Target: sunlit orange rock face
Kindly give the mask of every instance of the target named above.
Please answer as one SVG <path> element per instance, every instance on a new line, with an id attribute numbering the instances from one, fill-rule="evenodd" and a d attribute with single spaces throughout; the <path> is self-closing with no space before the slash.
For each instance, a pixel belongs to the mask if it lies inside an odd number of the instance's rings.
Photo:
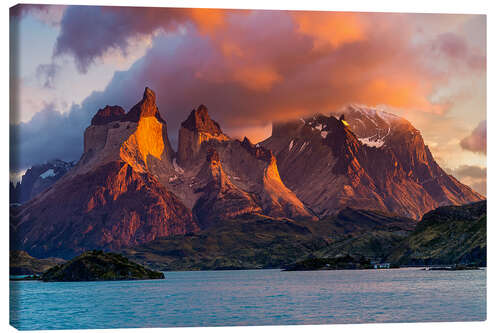
<path id="1" fill-rule="evenodd" d="M 483 197 L 444 172 L 435 161 L 418 131 L 406 120 L 375 109 L 351 106 L 333 116 L 317 115 L 308 119 L 273 125 L 273 135 L 261 144 L 276 153 L 279 171 L 285 185 L 295 192 L 298 198 L 319 216 L 327 216 L 333 214 L 346 207 L 379 210 L 418 219 L 425 213 L 439 206 L 452 204 L 457 205 L 482 200 Z M 341 121 L 343 115 L 348 126 Z"/>
<path id="2" fill-rule="evenodd" d="M 145 172 L 148 168 L 148 157 L 150 156 L 158 160 L 162 160 L 165 147 L 163 128 L 164 125 L 154 117 L 143 117 L 138 120 L 136 131 L 122 144 L 120 151 L 120 155 L 122 159 L 130 164 L 135 166 L 136 169 L 140 168 Z M 135 165 L 139 159 L 140 165 Z"/>

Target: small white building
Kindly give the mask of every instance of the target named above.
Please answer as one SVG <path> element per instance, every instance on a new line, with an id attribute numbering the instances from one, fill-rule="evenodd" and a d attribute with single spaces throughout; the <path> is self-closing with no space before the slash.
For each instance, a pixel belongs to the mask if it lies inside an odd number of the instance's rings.
<path id="1" fill-rule="evenodd" d="M 386 269 L 390 268 L 390 263 L 378 263 L 374 264 L 374 269 Z"/>

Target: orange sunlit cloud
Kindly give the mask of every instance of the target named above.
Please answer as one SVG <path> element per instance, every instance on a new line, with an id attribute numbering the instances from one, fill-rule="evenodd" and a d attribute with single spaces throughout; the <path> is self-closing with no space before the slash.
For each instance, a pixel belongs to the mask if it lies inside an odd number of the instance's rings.
<path id="1" fill-rule="evenodd" d="M 191 17 L 198 25 L 201 32 L 206 33 L 211 33 L 216 29 L 223 28 L 225 24 L 225 16 L 228 12 L 226 10 L 218 9 L 196 8 L 189 9 Z"/>
<path id="2" fill-rule="evenodd" d="M 259 91 L 268 91 L 274 84 L 278 82 L 282 79 L 280 75 L 272 68 L 260 67 L 245 67 L 243 68 L 236 68 L 233 74 L 236 81 L 239 82 L 248 88 L 252 90 Z"/>
<path id="3" fill-rule="evenodd" d="M 334 47 L 338 47 L 343 44 L 362 40 L 366 37 L 364 24 L 362 19 L 357 13 L 337 12 L 332 13 L 326 12 L 297 12 L 292 14 L 297 23 L 299 33 L 314 37 L 314 43 L 315 47 L 320 47 L 329 44 Z"/>
<path id="4" fill-rule="evenodd" d="M 406 78 L 390 80 L 383 78 L 373 80 L 368 83 L 362 96 L 360 96 L 364 101 L 365 104 L 374 105 L 386 104 L 396 108 L 400 108 L 439 113 L 443 112 L 447 104 L 432 104 L 427 97 L 432 92 L 432 88 L 419 79 Z"/>
<path id="5" fill-rule="evenodd" d="M 210 34 L 211 42 L 220 52 L 221 58 L 205 68 L 198 77 L 205 81 L 220 84 L 237 83 L 249 91 L 248 95 L 253 99 L 253 92 L 269 92 L 272 87 L 274 94 L 287 97 L 285 101 L 263 95 L 260 101 L 251 101 L 259 107 L 250 121 L 255 122 L 291 117 L 290 109 L 301 109 L 305 113 L 325 112 L 350 102 L 372 105 L 383 104 L 398 108 L 404 108 L 433 113 L 443 113 L 451 106 L 450 102 L 431 98 L 437 86 L 449 79 L 448 73 L 442 73 L 429 69 L 420 56 L 428 47 L 435 53 L 442 49 L 447 51 L 439 55 L 443 57 L 449 56 L 460 59 L 464 51 L 455 52 L 453 47 L 462 43 L 461 39 L 447 36 L 419 47 L 412 45 L 410 36 L 415 32 L 408 26 L 401 26 L 406 18 L 401 15 L 391 15 L 385 17 L 363 13 L 291 12 L 288 18 L 282 13 L 272 12 L 262 18 L 262 25 L 268 29 L 259 29 L 258 15 L 233 13 L 233 20 L 227 20 L 227 29 L 218 29 Z M 238 122 L 238 115 L 230 121 Z M 289 27 L 283 23 L 290 21 Z M 240 119 L 245 123 L 249 119 Z"/>

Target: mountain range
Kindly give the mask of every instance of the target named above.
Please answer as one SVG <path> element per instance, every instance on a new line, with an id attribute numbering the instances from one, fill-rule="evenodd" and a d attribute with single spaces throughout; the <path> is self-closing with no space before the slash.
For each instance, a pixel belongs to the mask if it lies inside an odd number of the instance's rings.
<path id="1" fill-rule="evenodd" d="M 331 216 L 337 216 L 347 209 L 377 211 L 400 216 L 411 222 L 429 211 L 443 205 L 457 205 L 483 200 L 482 196 L 443 171 L 436 162 L 419 132 L 407 120 L 376 109 L 352 105 L 330 116 L 321 115 L 289 122 L 273 124 L 272 135 L 262 142 L 254 144 L 247 138 L 240 140 L 229 137 L 209 115 L 207 107 L 203 105 L 193 109 L 179 129 L 177 152 L 168 140 L 167 123 L 162 117 L 157 106 L 155 93 L 147 87 L 140 101 L 127 112 L 119 106 L 106 106 L 97 112 L 84 134 L 84 151 L 79 161 L 48 187 L 30 195 L 27 202 L 11 210 L 11 248 L 25 251 L 37 257 L 54 256 L 68 258 L 89 249 L 114 250 L 139 246 L 166 237 L 195 234 L 216 227 L 224 221 L 251 216 L 263 221 L 305 221 L 311 225 Z"/>
<path id="2" fill-rule="evenodd" d="M 26 170 L 20 181 L 15 184 L 10 181 L 10 204 L 21 204 L 28 201 L 49 187 L 62 177 L 66 172 L 74 166 L 75 162 L 66 162 L 58 159 L 54 159 L 45 163 L 32 166 L 32 167 Z"/>

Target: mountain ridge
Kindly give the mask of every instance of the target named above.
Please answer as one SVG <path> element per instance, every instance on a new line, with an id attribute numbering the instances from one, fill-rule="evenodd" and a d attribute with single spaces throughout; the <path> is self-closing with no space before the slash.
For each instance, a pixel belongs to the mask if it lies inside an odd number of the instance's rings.
<path id="1" fill-rule="evenodd" d="M 350 127 L 354 115 L 347 113 L 339 117 L 319 115 L 283 124 L 273 124 L 273 133 L 269 139 L 255 145 L 246 137 L 240 141 L 225 134 L 218 123 L 209 117 L 207 106 L 202 105 L 191 111 L 179 130 L 178 151 L 174 151 L 168 139 L 167 123 L 160 114 L 153 91 L 146 86 L 141 100 L 126 113 L 120 106 L 109 106 L 99 109 L 84 133 L 84 151 L 78 163 L 55 183 L 28 203 L 15 210 L 11 219 L 13 246 L 41 257 L 53 255 L 68 257 L 78 252 L 95 248 L 110 250 L 139 245 L 160 238 L 197 232 L 225 220 L 248 214 L 274 219 L 306 220 L 310 223 L 330 215 L 335 215 L 348 208 L 390 212 L 416 219 L 427 211 L 445 203 L 481 199 L 479 195 L 444 173 L 433 159 L 427 147 L 422 148 L 423 141 L 412 128 L 410 133 L 392 129 L 391 136 L 386 133 L 384 144 L 367 144 L 357 138 L 356 127 Z M 413 147 L 409 162 L 397 148 Z M 399 146 L 390 142 L 400 134 L 406 140 Z M 407 169 L 415 170 L 412 176 Z M 60 206 L 63 201 L 69 208 Z M 415 148 L 409 143 L 419 143 Z"/>

